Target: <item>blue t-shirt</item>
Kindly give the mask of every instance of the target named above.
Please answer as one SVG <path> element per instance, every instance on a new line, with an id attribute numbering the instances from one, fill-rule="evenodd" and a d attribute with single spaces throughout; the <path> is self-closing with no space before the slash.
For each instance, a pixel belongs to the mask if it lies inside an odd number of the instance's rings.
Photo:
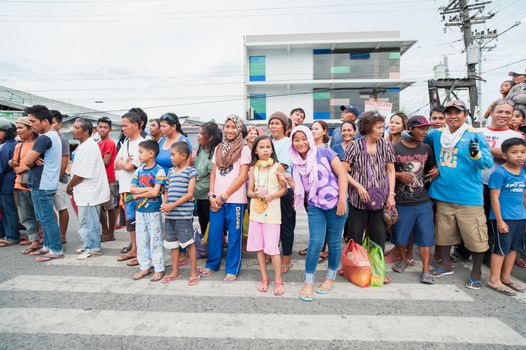
<path id="1" fill-rule="evenodd" d="M 164 187 L 166 183 L 166 176 L 162 167 L 156 164 L 156 165 L 150 168 L 143 166 L 136 170 L 133 176 L 131 184 L 141 188 L 149 187 L 152 188 L 159 184 Z M 160 211 L 160 207 L 162 202 L 161 191 L 157 197 L 147 198 L 140 198 L 136 200 L 137 212 L 156 212 Z"/>
<path id="2" fill-rule="evenodd" d="M 5 194 L 12 194 L 13 192 L 16 175 L 12 167 L 8 165 L 9 161 L 14 158 L 14 150 L 17 142 L 13 139 L 12 140 L 8 140 L 1 144 L 0 145 L 0 193 Z"/>
<path id="3" fill-rule="evenodd" d="M 194 177 L 197 177 L 197 173 L 194 167 L 189 166 L 178 172 L 175 171 L 174 168 L 170 168 L 167 179 L 168 193 L 168 199 L 167 203 L 173 203 L 175 202 L 188 192 L 189 181 Z M 178 206 L 165 215 L 167 219 L 193 219 L 194 202 L 190 200 Z"/>
<path id="4" fill-rule="evenodd" d="M 290 156 L 289 150 L 291 143 L 290 137 L 285 137 L 279 140 L 272 139 L 272 141 L 276 154 L 279 163 L 287 166 L 287 169 L 284 171 L 288 174 L 290 174 L 291 166 L 292 162 Z"/>
<path id="5" fill-rule="evenodd" d="M 500 194 L 499 199 L 502 218 L 505 220 L 526 220 L 526 210 L 524 206 L 524 191 L 526 187 L 526 169 L 522 167 L 519 175 L 512 174 L 504 166 L 500 166 L 490 175 L 489 182 L 489 189 L 500 189 Z M 495 218 L 492 206 L 490 213 L 490 220 L 494 220 Z"/>
<path id="6" fill-rule="evenodd" d="M 62 142 L 57 132 L 53 130 L 51 130 L 43 134 L 40 134 L 35 141 L 32 149 L 40 154 L 40 156 L 44 161 L 44 165 L 40 166 L 35 164 L 29 169 L 28 176 L 28 184 L 30 188 L 40 190 L 48 190 L 55 191 L 58 187 L 62 156 Z"/>
<path id="7" fill-rule="evenodd" d="M 332 150 L 337 153 L 338 156 L 340 160 L 343 160 L 344 158 L 345 150 L 342 145 L 342 143 L 341 143 L 332 147 Z"/>
<path id="8" fill-rule="evenodd" d="M 169 169 L 174 166 L 173 165 L 170 159 L 170 149 L 164 150 L 163 151 L 162 147 L 166 139 L 166 137 L 162 137 L 159 141 L 159 153 L 156 158 L 156 163 L 161 166 L 164 170 L 166 175 L 167 174 L 168 174 Z M 181 142 L 183 141 L 187 143 L 189 147 L 190 151 L 190 156 L 192 153 L 192 146 L 189 139 L 185 136 L 181 134 L 177 141 L 175 142 Z"/>
<path id="9" fill-rule="evenodd" d="M 430 130 L 426 138 L 426 143 L 432 147 L 435 155 L 437 166 L 439 170 L 439 176 L 432 181 L 428 194 L 432 198 L 444 202 L 452 204 L 471 206 L 483 206 L 483 192 L 482 169 L 491 168 L 493 164 L 493 157 L 491 153 L 485 137 L 482 133 L 472 128 L 468 128 L 464 133 L 453 149 L 449 151 L 443 149 L 440 139 L 444 128 Z M 469 153 L 469 145 L 471 140 L 478 140 L 480 151 L 476 158 L 472 158 Z"/>

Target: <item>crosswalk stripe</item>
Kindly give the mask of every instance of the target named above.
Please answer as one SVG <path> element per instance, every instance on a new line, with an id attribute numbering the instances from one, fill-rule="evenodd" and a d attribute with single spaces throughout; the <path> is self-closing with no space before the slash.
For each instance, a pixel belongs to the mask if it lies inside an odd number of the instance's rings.
<path id="1" fill-rule="evenodd" d="M 112 267 L 125 267 L 126 262 L 121 262 L 117 261 L 117 256 L 111 255 L 104 255 L 83 260 L 77 260 L 75 255 L 67 255 L 62 259 L 58 259 L 47 262 L 46 265 L 61 266 L 69 266 Z M 259 270 L 257 259 L 253 258 L 244 258 L 242 261 L 242 266 L 241 271 L 248 270 Z M 304 258 L 294 263 L 290 270 L 293 271 L 304 271 Z M 167 253 L 165 256 L 165 266 L 171 266 L 171 259 Z M 318 265 L 318 270 L 326 270 L 327 266 L 327 261 Z M 198 262 L 198 266 L 205 264 L 206 259 L 200 259 Z M 266 268 L 270 271 L 272 270 L 272 266 L 269 264 Z M 223 264 L 221 268 L 224 268 L 224 261 Z"/>
<path id="2" fill-rule="evenodd" d="M 256 290 L 257 283 L 253 281 L 244 281 L 240 280 L 233 283 L 224 283 L 223 281 L 202 279 L 198 285 L 192 287 L 188 287 L 185 280 L 175 281 L 168 285 L 157 283 L 152 283 L 147 279 L 134 281 L 130 278 L 98 277 L 21 275 L 0 284 L 0 290 L 7 291 L 63 292 L 109 293 L 114 294 L 142 295 L 227 297 L 273 297 L 271 284 L 268 293 L 262 293 Z M 420 284 L 398 284 L 394 283 L 380 288 L 372 288 L 362 289 L 348 282 L 336 282 L 332 291 L 328 295 L 319 296 L 320 299 L 358 299 L 381 300 L 408 300 L 473 302 L 472 298 L 454 285 L 446 284 L 439 284 L 432 286 Z M 289 282 L 285 281 L 285 298 L 298 298 L 298 292 L 302 287 L 304 283 L 296 282 Z"/>
<path id="3" fill-rule="evenodd" d="M 74 334 L 123 336 L 176 337 L 222 339 L 227 338 L 248 339 L 327 340 L 397 342 L 401 341 L 468 344 L 496 344 L 520 346 L 526 346 L 526 339 L 496 318 L 455 317 L 445 316 L 386 316 L 352 315 L 316 315 L 228 313 L 185 313 L 163 312 L 94 310 L 64 309 L 37 309 L 31 308 L 19 309 L 5 308 L 0 310 L 0 328 L 10 333 L 49 334 Z"/>

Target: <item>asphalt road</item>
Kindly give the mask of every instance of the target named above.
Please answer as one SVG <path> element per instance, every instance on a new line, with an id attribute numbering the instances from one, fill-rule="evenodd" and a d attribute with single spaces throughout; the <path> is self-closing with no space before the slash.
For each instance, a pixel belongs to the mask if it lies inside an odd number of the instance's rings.
<path id="1" fill-rule="evenodd" d="M 300 301 L 297 294 L 302 283 L 304 260 L 295 253 L 292 270 L 284 276 L 286 294 L 281 297 L 272 296 L 273 283 L 268 293 L 261 293 L 256 290 L 259 274 L 255 257 L 250 254 L 245 257 L 242 272 L 237 282 L 227 284 L 223 282 L 224 272 L 218 272 L 193 287 L 186 286 L 187 268 L 182 269 L 183 279 L 166 286 L 146 280 L 132 281 L 130 276 L 137 270 L 116 261 L 120 249 L 128 240 L 124 230 L 117 233 L 118 241 L 103 244 L 105 255 L 84 261 L 76 261 L 74 250 L 81 245 L 72 217 L 66 248 L 66 258 L 49 263 L 37 263 L 20 253 L 22 246 L 1 248 L 0 256 L 0 349 L 99 349 L 174 348 L 243 349 L 256 347 L 274 349 L 334 348 L 359 349 L 503 349 L 526 349 L 526 295 L 507 297 L 483 287 L 479 292 L 464 288 L 468 264 L 458 263 L 454 275 L 440 278 L 434 286 L 419 284 L 419 267 L 411 268 L 399 275 L 388 269 L 392 283 L 386 287 L 361 289 L 339 278 L 331 294 L 318 296 L 310 303 Z M 305 216 L 300 216 L 295 243 L 295 252 L 307 246 L 307 228 Z M 322 281 L 327 263 L 319 265 L 317 280 Z M 517 271 L 524 282 L 524 271 Z"/>

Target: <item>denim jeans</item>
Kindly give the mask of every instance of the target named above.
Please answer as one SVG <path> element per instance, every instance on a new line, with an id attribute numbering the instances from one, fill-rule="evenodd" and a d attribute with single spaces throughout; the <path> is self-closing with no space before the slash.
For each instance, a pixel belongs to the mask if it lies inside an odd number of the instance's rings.
<path id="1" fill-rule="evenodd" d="M 15 189 L 15 197 L 17 204 L 18 212 L 21 224 L 25 227 L 27 235 L 29 240 L 33 242 L 39 240 L 38 228 L 38 224 L 36 219 L 34 207 L 31 197 L 31 192 L 28 190 L 23 190 Z"/>
<path id="2" fill-rule="evenodd" d="M 5 239 L 9 240 L 18 241 L 20 240 L 20 233 L 18 227 L 18 220 L 16 207 L 13 194 L 0 194 L 0 210 L 2 213 L 2 219 L 0 223 L 3 227 L 5 235 Z"/>
<path id="3" fill-rule="evenodd" d="M 58 224 L 54 214 L 53 203 L 53 196 L 56 191 L 50 190 L 45 190 L 31 189 L 31 195 L 36 215 L 37 220 L 41 225 L 44 237 L 44 246 L 48 248 L 51 254 L 63 254 L 63 251 Z"/>
<path id="4" fill-rule="evenodd" d="M 329 210 L 321 209 L 310 204 L 307 208 L 309 228 L 309 242 L 305 265 L 305 283 L 313 284 L 318 263 L 319 255 L 325 240 L 325 236 L 328 235 L 328 268 L 326 278 L 334 280 L 336 277 L 341 255 L 341 239 L 344 225 L 347 218 L 347 214 L 340 216 L 336 215 L 337 208 Z"/>
<path id="5" fill-rule="evenodd" d="M 100 213 L 101 205 L 94 206 L 78 206 L 78 231 L 82 241 L 83 241 L 83 248 L 86 253 L 95 252 L 99 252 L 101 249 L 101 241 L 100 243 L 101 236 L 100 217 Z"/>

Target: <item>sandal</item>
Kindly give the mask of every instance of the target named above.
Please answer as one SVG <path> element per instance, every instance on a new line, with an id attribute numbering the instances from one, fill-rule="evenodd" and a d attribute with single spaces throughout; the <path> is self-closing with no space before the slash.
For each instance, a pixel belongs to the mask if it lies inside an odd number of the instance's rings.
<path id="1" fill-rule="evenodd" d="M 122 254 L 125 254 L 132 250 L 132 243 L 130 242 L 127 246 L 122 248 L 120 251 Z"/>
<path id="2" fill-rule="evenodd" d="M 433 274 L 429 273 L 422 273 L 421 276 L 420 282 L 424 284 L 434 284 L 434 281 Z"/>
<path id="3" fill-rule="evenodd" d="M 517 260 L 516 259 L 515 265 L 522 268 L 526 268 L 526 258 L 521 258 Z"/>
<path id="4" fill-rule="evenodd" d="M 145 277 L 151 273 L 149 268 L 148 270 L 144 270 L 140 271 L 132 276 L 132 279 L 135 280 L 139 280 Z"/>
<path id="5" fill-rule="evenodd" d="M 127 262 L 126 264 L 127 266 L 134 267 L 139 266 L 139 263 L 137 259 L 135 258 L 133 258 L 133 259 Z"/>
<path id="6" fill-rule="evenodd" d="M 161 283 L 164 284 L 168 284 L 173 281 L 178 280 L 183 276 L 180 274 L 174 276 L 171 274 L 170 274 L 165 276 L 161 279 Z"/>
<path id="7" fill-rule="evenodd" d="M 261 279 L 260 284 L 257 289 L 259 290 L 257 291 L 264 293 L 268 291 L 268 287 L 269 283 L 268 277 L 267 279 Z"/>
<path id="8" fill-rule="evenodd" d="M 198 284 L 200 279 L 198 275 L 197 277 L 189 278 L 187 284 L 189 286 L 194 286 Z"/>
<path id="9" fill-rule="evenodd" d="M 217 270 L 213 270 L 208 268 L 201 268 L 199 272 L 199 275 L 202 277 L 208 277 L 213 274 Z"/>
<path id="10" fill-rule="evenodd" d="M 416 263 L 414 259 L 408 259 L 407 262 L 408 265 L 411 266 L 416 266 Z"/>
<path id="11" fill-rule="evenodd" d="M 47 262 L 52 260 L 64 258 L 64 254 L 46 254 L 44 255 L 43 255 L 34 259 L 34 261 L 39 262 Z"/>
<path id="12" fill-rule="evenodd" d="M 476 280 L 469 276 L 465 284 L 465 287 L 469 289 L 476 290 L 480 290 L 482 284 L 480 280 Z"/>
<path id="13" fill-rule="evenodd" d="M 284 294 L 283 281 L 275 281 L 274 294 L 276 296 L 282 296 Z"/>
<path id="14" fill-rule="evenodd" d="M 453 270 L 449 270 L 441 268 L 435 268 L 437 269 L 432 269 L 431 272 L 432 273 L 434 277 L 439 277 L 443 276 L 455 274 Z"/>
<path id="15" fill-rule="evenodd" d="M 136 258 L 135 256 L 127 255 L 129 254 L 125 254 L 120 256 L 117 258 L 117 261 L 121 262 Z"/>
<path id="16" fill-rule="evenodd" d="M 156 282 L 160 281 L 163 277 L 164 272 L 157 273 L 156 271 L 152 277 L 151 279 L 150 277 L 150 282 Z"/>
<path id="17" fill-rule="evenodd" d="M 294 263 L 288 263 L 290 264 L 282 265 L 281 268 L 281 273 L 284 274 L 288 272 L 292 268 L 293 264 Z"/>
<path id="18" fill-rule="evenodd" d="M 27 248 L 22 251 L 22 254 L 26 254 L 26 255 L 39 250 L 40 248 L 41 250 L 41 246 L 40 245 L 36 247 L 29 247 Z"/>
<path id="19" fill-rule="evenodd" d="M 237 276 L 233 274 L 228 274 L 228 272 L 223 280 L 223 282 L 228 283 L 232 283 L 236 281 L 237 280 Z"/>
<path id="20" fill-rule="evenodd" d="M 318 260 L 318 264 L 325 262 L 327 259 L 328 261 L 328 254 L 326 255 L 321 255 L 321 253 Z"/>
<path id="21" fill-rule="evenodd" d="M 307 302 L 311 302 L 313 300 L 313 296 L 306 293 L 304 289 L 301 289 L 299 293 L 299 298 L 303 301 Z"/>
<path id="22" fill-rule="evenodd" d="M 501 294 L 508 296 L 515 296 L 516 294 L 514 291 L 509 288 L 507 288 L 503 285 L 497 286 L 493 286 L 488 283 L 487 282 L 486 286 L 491 289 Z"/>
<path id="23" fill-rule="evenodd" d="M 306 248 L 304 249 L 299 251 L 298 254 L 301 256 L 306 256 L 307 254 L 307 252 L 308 248 Z"/>
<path id="24" fill-rule="evenodd" d="M 29 254 L 29 255 L 34 256 L 41 255 L 49 253 L 49 249 L 48 249 L 44 247 L 41 248 L 30 253 Z"/>
<path id="25" fill-rule="evenodd" d="M 16 245 L 20 242 L 19 241 L 13 240 L 4 240 L 0 241 L 0 247 L 6 247 Z"/>
<path id="26" fill-rule="evenodd" d="M 502 283 L 506 286 L 512 289 L 517 292 L 522 293 L 524 293 L 526 289 L 526 286 L 522 285 L 524 284 L 513 282 L 509 282 L 511 283 Z"/>
<path id="27" fill-rule="evenodd" d="M 334 285 L 334 280 L 333 283 L 329 288 L 322 288 L 326 281 L 322 283 L 315 291 L 316 294 L 324 295 L 329 294 L 332 289 Z"/>
<path id="28" fill-rule="evenodd" d="M 408 265 L 407 263 L 401 262 L 400 261 L 393 265 L 392 270 L 395 272 L 401 273 L 405 271 L 407 269 Z"/>

